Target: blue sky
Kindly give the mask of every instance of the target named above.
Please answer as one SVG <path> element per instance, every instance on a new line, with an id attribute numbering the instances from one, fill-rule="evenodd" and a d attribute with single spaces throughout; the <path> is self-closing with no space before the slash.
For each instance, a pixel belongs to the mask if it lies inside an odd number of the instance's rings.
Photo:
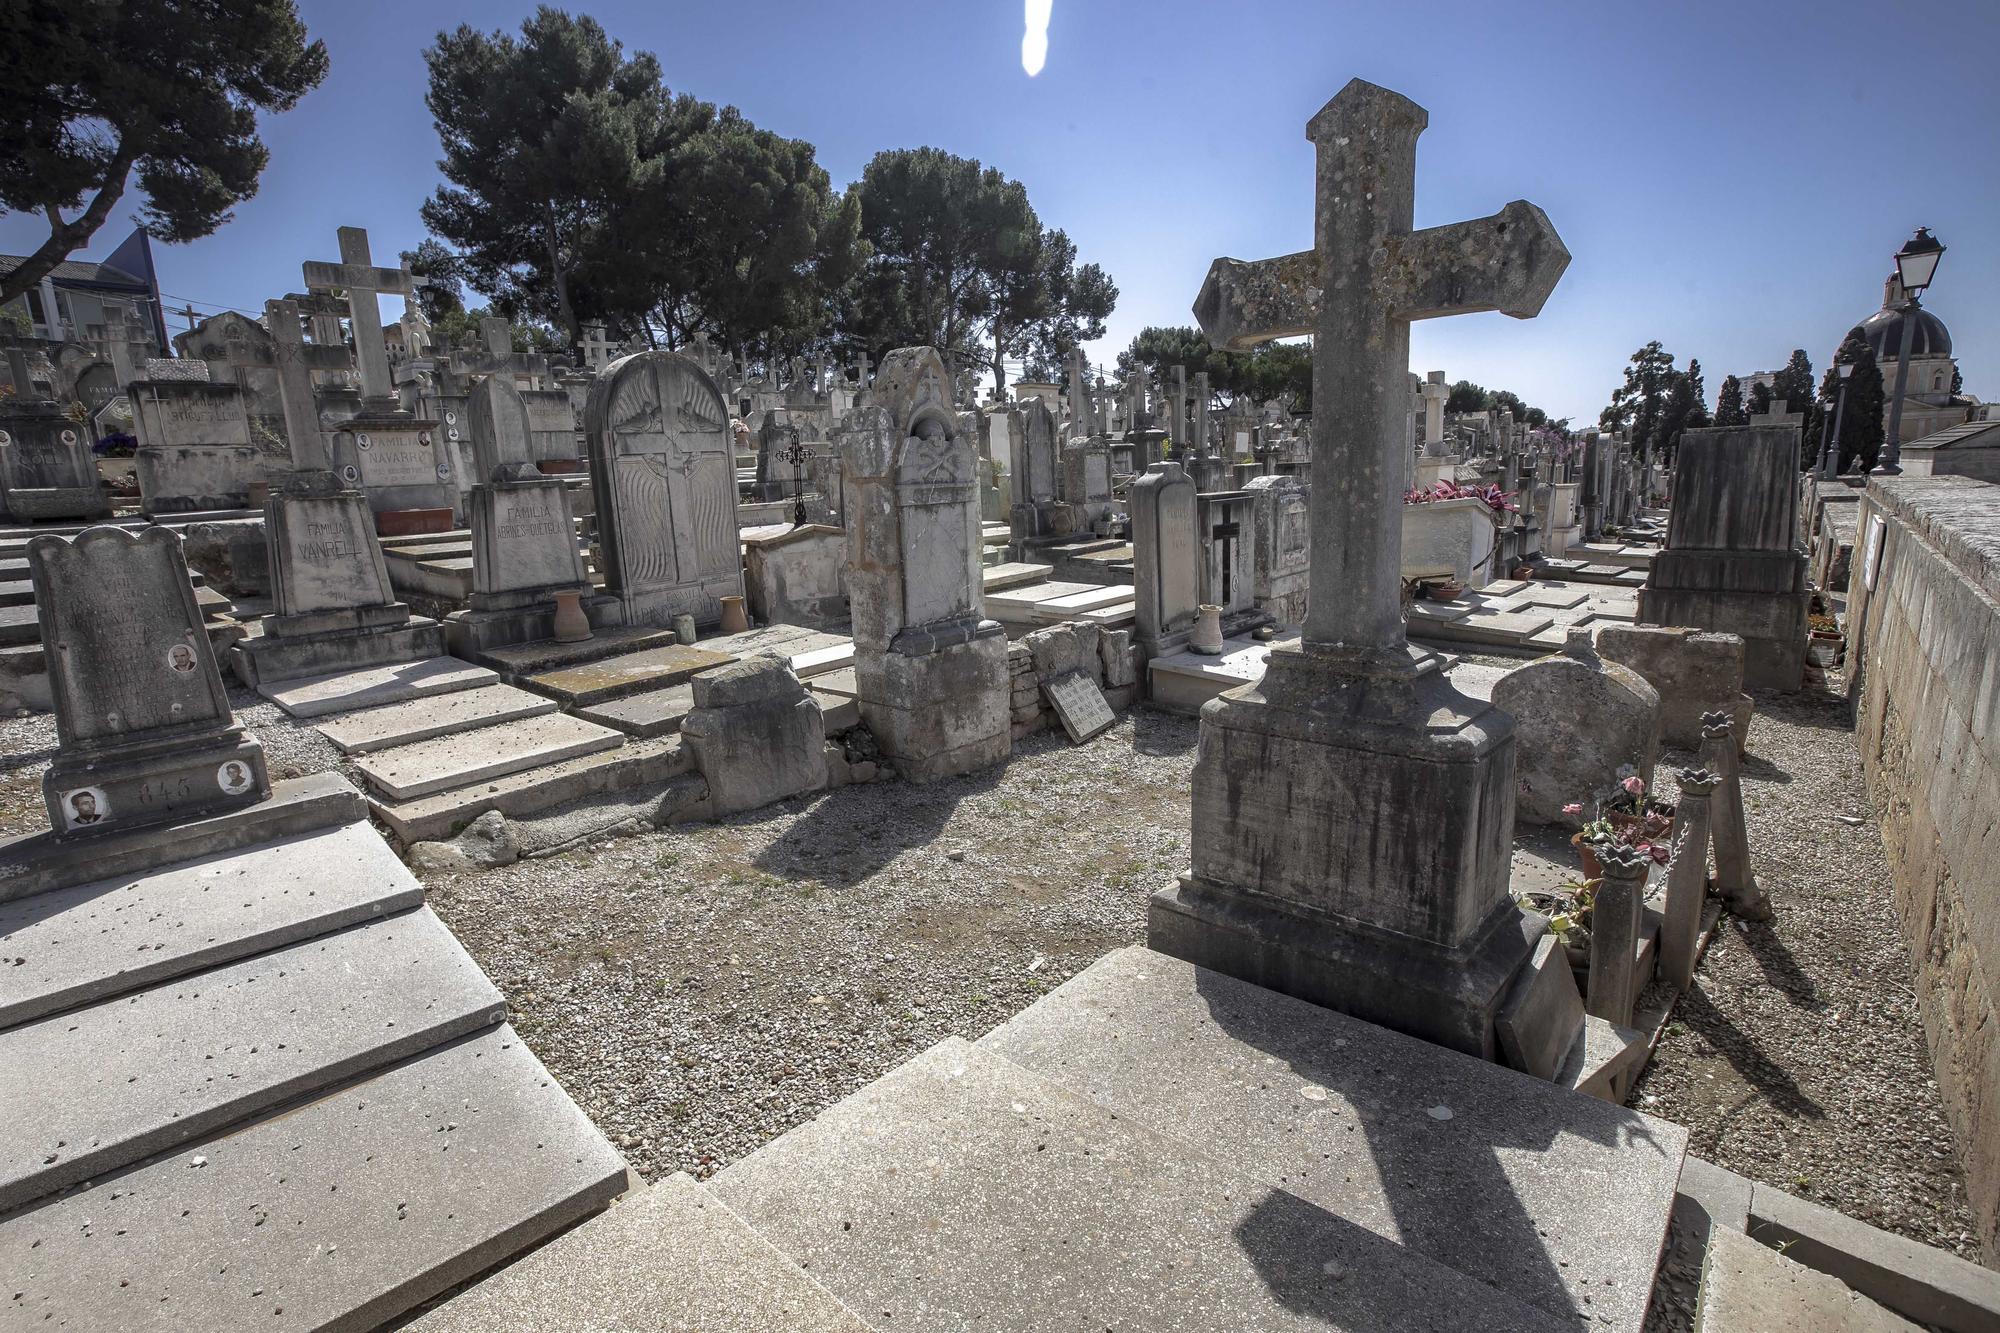
<path id="1" fill-rule="evenodd" d="M 1931 0 L 1907 17 L 1891 3 L 1380 3 L 1055 0 L 1046 68 L 1032 80 L 1021 70 L 1021 0 L 940 0 L 927 4 L 594 1 L 586 6 L 619 40 L 659 55 L 673 88 L 737 106 L 762 126 L 813 142 L 837 185 L 852 181 L 875 150 L 931 144 L 984 161 L 1023 181 L 1044 222 L 1063 227 L 1122 290 L 1109 335 L 1093 352 L 1107 362 L 1147 323 L 1192 323 L 1189 308 L 1212 257 L 1260 258 L 1310 245 L 1312 159 L 1303 124 L 1349 77 L 1362 76 L 1410 96 L 1431 113 L 1419 150 L 1418 226 L 1486 215 L 1518 196 L 1545 208 L 1575 259 L 1538 320 L 1480 314 L 1418 324 L 1411 367 L 1512 389 L 1556 414 L 1594 420 L 1632 350 L 1651 337 L 1703 363 L 1711 397 L 1724 374 L 1776 367 L 1798 345 L 1821 367 L 1846 328 L 1876 308 L 1893 251 L 1921 223 L 1951 246 L 1928 303 L 1951 327 L 1969 391 L 2000 399 L 2000 78 L 2000 2 Z M 416 208 L 436 182 L 437 141 L 423 102 L 422 49 L 443 26 L 514 27 L 531 4 L 303 0 L 308 26 L 331 50 L 328 82 L 264 131 L 273 156 L 260 193 L 212 238 L 157 250 L 164 291 L 204 306 L 249 308 L 299 286 L 301 260 L 336 258 L 335 226 L 367 226 L 380 263 L 422 238 Z M 32 218 L 0 217 L 0 250 L 24 253 L 39 241 Z M 126 233 L 123 210 L 85 253 L 102 256 Z"/>

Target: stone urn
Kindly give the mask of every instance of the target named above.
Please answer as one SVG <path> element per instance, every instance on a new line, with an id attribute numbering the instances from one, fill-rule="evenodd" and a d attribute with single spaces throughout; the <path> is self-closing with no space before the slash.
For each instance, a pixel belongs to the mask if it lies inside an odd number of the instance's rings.
<path id="1" fill-rule="evenodd" d="M 729 634 L 744 632 L 751 628 L 742 596 L 732 596 L 720 597 L 721 614 L 720 629 L 722 633 Z"/>
<path id="2" fill-rule="evenodd" d="M 587 616 L 581 607 L 582 590 L 565 590 L 554 593 L 555 608 L 553 635 L 556 641 L 565 643 L 585 641 L 593 638 L 593 632 Z"/>
<path id="3" fill-rule="evenodd" d="M 1193 652 L 1205 655 L 1220 655 L 1225 650 L 1221 627 L 1221 609 L 1219 605 L 1201 604 L 1193 628 L 1190 647 Z"/>

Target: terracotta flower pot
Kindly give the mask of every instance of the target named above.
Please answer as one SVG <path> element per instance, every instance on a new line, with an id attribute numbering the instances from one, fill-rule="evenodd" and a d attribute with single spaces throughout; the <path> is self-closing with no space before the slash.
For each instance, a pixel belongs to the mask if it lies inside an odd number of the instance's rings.
<path id="1" fill-rule="evenodd" d="M 724 634 L 746 632 L 750 626 L 743 598 L 739 596 L 724 596 L 720 598 L 721 612 L 720 629 Z"/>
<path id="2" fill-rule="evenodd" d="M 564 643 L 586 641 L 594 636 L 587 616 L 581 606 L 582 591 L 578 590 L 565 590 L 554 593 L 555 609 L 553 632 L 556 641 Z"/>
<path id="3" fill-rule="evenodd" d="M 1580 832 L 1571 837 L 1572 845 L 1578 849 L 1582 870 L 1582 877 L 1587 881 L 1602 878 L 1602 866 L 1592 844 L 1584 840 Z"/>

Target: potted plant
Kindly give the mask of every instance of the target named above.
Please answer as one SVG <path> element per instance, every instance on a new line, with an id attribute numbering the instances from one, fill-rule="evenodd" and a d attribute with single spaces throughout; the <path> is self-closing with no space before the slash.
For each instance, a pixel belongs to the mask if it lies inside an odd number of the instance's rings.
<path id="1" fill-rule="evenodd" d="M 1523 907 L 1544 914 L 1548 919 L 1548 931 L 1557 937 L 1573 969 L 1587 969 L 1590 947 L 1590 918 L 1600 877 L 1592 875 L 1582 879 L 1570 878 L 1555 890 L 1523 892 L 1516 899 Z"/>
<path id="2" fill-rule="evenodd" d="M 1607 845 L 1625 845 L 1650 856 L 1659 864 L 1666 864 L 1671 856 L 1671 836 L 1676 808 L 1649 796 L 1646 783 L 1629 764 L 1621 768 L 1614 786 L 1594 799 L 1595 813 L 1571 839 L 1579 854 L 1586 880 L 1601 876 L 1601 863 L 1596 850 Z M 1580 802 L 1563 806 L 1564 815 L 1582 817 L 1585 808 Z"/>

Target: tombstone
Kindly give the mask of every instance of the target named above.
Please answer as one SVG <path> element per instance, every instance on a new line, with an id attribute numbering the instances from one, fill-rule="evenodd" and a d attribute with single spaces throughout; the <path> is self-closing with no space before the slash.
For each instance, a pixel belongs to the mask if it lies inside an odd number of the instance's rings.
<path id="1" fill-rule="evenodd" d="M 888 354 L 876 379 L 874 404 L 851 413 L 841 444 L 848 507 L 849 575 L 858 706 L 884 753 L 906 779 L 921 782 L 981 768 L 1006 758 L 1011 744 L 1006 638 L 1000 624 L 983 616 L 975 443 L 952 409 L 950 377 L 934 348 L 904 348 Z"/>
<path id="2" fill-rule="evenodd" d="M 1659 745 L 1661 703 L 1659 693 L 1636 671 L 1601 657 L 1593 644 L 1593 629 L 1574 625 L 1568 628 L 1564 650 L 1529 663 L 1502 676 L 1492 687 L 1493 702 L 1516 720 L 1516 818 L 1521 823 L 1583 826 L 1583 816 L 1563 813 L 1570 803 L 1586 805 L 1612 788 L 1621 769 L 1628 765 L 1650 786 Z"/>
<path id="3" fill-rule="evenodd" d="M 1030 546 L 1068 532 L 1069 513 L 1058 497 L 1057 419 L 1044 399 L 1029 399 L 1019 407 L 1020 431 L 1016 438 L 1011 462 L 1014 502 L 1010 510 L 1010 548 L 1014 559 L 1024 559 Z"/>
<path id="4" fill-rule="evenodd" d="M 1188 448 L 1184 452 L 1186 457 L 1206 456 L 1210 452 L 1212 443 L 1210 416 L 1212 397 L 1208 372 L 1198 371 L 1195 377 L 1195 421 Z"/>
<path id="5" fill-rule="evenodd" d="M 209 318 L 173 340 L 181 356 L 208 363 L 211 381 L 235 383 L 246 392 L 250 419 L 282 445 L 284 421 L 275 365 L 276 347 L 273 333 L 242 313 L 227 311 Z"/>
<path id="6" fill-rule="evenodd" d="M 100 525 L 72 540 L 45 534 L 29 541 L 28 557 L 58 728 L 58 753 L 42 781 L 55 840 L 81 839 L 253 803 L 271 793 L 261 744 L 235 723 L 187 572 L 178 535 L 160 526 L 138 531 Z"/>
<path id="7" fill-rule="evenodd" d="M 628 355 L 611 363 L 593 385 L 586 413 L 591 475 L 606 592 L 620 601 L 626 625 L 665 626 L 678 614 L 692 614 L 703 627 L 720 623 L 722 597 L 745 595 L 736 508 L 737 491 L 727 408 L 716 385 L 691 359 L 674 352 L 652 351 Z"/>
<path id="8" fill-rule="evenodd" d="M 1187 413 L 1188 393 L 1186 367 L 1182 364 L 1176 364 L 1173 368 L 1173 386 L 1171 395 L 1172 413 L 1167 429 L 1170 446 L 1182 457 L 1187 453 L 1188 435 L 1188 420 Z"/>
<path id="9" fill-rule="evenodd" d="M 1425 451 L 1429 456 L 1442 457 L 1450 453 L 1444 434 L 1444 410 L 1450 391 L 1445 382 L 1445 371 L 1430 371 L 1422 384 L 1422 397 L 1425 405 L 1424 430 Z"/>
<path id="10" fill-rule="evenodd" d="M 1072 439 L 1090 435 L 1092 428 L 1093 411 L 1085 378 L 1085 360 L 1081 349 L 1072 349 L 1068 355 L 1067 395 L 1066 399 L 1067 419 L 1064 438 Z"/>
<path id="11" fill-rule="evenodd" d="M 1201 603 L 1220 607 L 1224 635 L 1243 633 L 1250 618 L 1261 622 L 1266 618 L 1255 614 L 1256 495 L 1244 489 L 1199 495 L 1197 505 L 1199 592 Z"/>
<path id="12" fill-rule="evenodd" d="M 606 337 L 605 325 L 600 321 L 584 325 L 584 336 L 580 345 L 586 364 L 592 373 L 601 373 L 613 358 L 614 345 Z M 706 371 L 712 369 L 705 355 L 697 354 L 696 361 Z M 696 340 L 701 353 L 708 352 L 706 339 L 704 335 Z"/>
<path id="13" fill-rule="evenodd" d="M 1295 626 L 1303 624 L 1308 607 L 1310 531 L 1308 509 L 1309 487 L 1295 476 L 1281 474 L 1255 478 L 1245 485 L 1256 501 L 1256 528 L 1254 546 L 1254 604 L 1280 625 Z"/>
<path id="14" fill-rule="evenodd" d="M 249 507 L 253 485 L 265 485 L 289 468 L 289 455 L 275 455 L 258 445 L 253 427 L 250 396 L 234 381 L 140 381 L 129 386 L 128 396 L 134 409 L 139 445 L 135 457 L 143 512 L 149 515 Z"/>
<path id="15" fill-rule="evenodd" d="M 1685 626 L 1739 635 L 1745 640 L 1745 685 L 1786 690 L 1800 689 L 1806 660 L 1809 599 L 1806 555 L 1799 543 L 1796 517 L 1799 432 L 1796 426 L 1746 427 L 1689 430 L 1682 435 L 1676 460 L 1666 547 L 1655 553 L 1638 598 L 1638 621 L 1643 624 Z"/>
<path id="16" fill-rule="evenodd" d="M 982 487 L 982 520 L 986 522 L 1011 522 L 1011 512 L 1014 502 L 1014 473 L 1015 443 L 1022 435 L 1024 411 L 1020 407 L 1004 402 L 991 405 L 983 411 L 979 419 L 980 449 L 984 460 L 993 467 L 991 492 Z"/>
<path id="17" fill-rule="evenodd" d="M 97 362 L 83 369 L 76 378 L 73 395 L 94 416 L 124 394 L 124 386 L 115 367 L 105 362 Z"/>
<path id="18" fill-rule="evenodd" d="M 1314 335 L 1310 579 L 1315 588 L 1300 642 L 1273 647 L 1260 682 L 1225 693 L 1204 708 L 1194 776 L 1190 872 L 1152 897 L 1148 937 L 1151 948 L 1489 1059 L 1495 1054 L 1494 1014 L 1543 928 L 1508 896 L 1514 793 L 1512 723 L 1504 712 L 1460 693 L 1405 633 L 1399 567 L 1411 320 L 1494 308 L 1522 319 L 1537 313 L 1569 259 L 1543 213 L 1519 200 L 1494 217 L 1413 231 L 1416 140 L 1428 120 L 1422 108 L 1392 92 L 1354 79 L 1307 124 L 1317 152 L 1315 249 L 1259 263 L 1217 259 L 1194 306 L 1211 346 L 1241 352 L 1273 338 Z"/>
<path id="19" fill-rule="evenodd" d="M 493 648 L 555 638 L 558 596 L 566 592 L 587 600 L 592 592 L 582 558 L 564 481 L 541 474 L 535 463 L 527 408 L 509 376 L 490 375 L 474 389 L 468 419 L 480 481 L 472 488 L 469 517 L 473 538 L 474 586 L 468 607 L 445 618 L 446 634 L 454 654 L 474 659 Z M 616 623 L 617 603 L 609 598 L 597 598 L 584 612 L 598 623 Z"/>
<path id="20" fill-rule="evenodd" d="M 1197 493 L 1195 485 L 1178 462 L 1170 461 L 1154 465 L 1132 483 L 1128 500 L 1134 556 L 1135 628 L 1142 657 L 1147 660 L 1183 651 L 1189 642 L 1201 599 L 1198 574 Z"/>
<path id="21" fill-rule="evenodd" d="M 1112 480 L 1113 462 L 1109 440 L 1102 435 L 1070 441 L 1061 451 L 1061 472 L 1058 498 L 1068 509 L 1067 518 L 1059 518 L 1057 526 L 1067 535 L 1101 530 L 1108 524 L 1113 502 Z"/>
<path id="22" fill-rule="evenodd" d="M 0 506 L 16 521 L 107 517 L 111 508 L 101 487 L 88 426 L 70 416 L 65 405 L 35 388 L 25 348 L 9 346 L 6 353 L 14 386 L 32 386 L 0 402 Z"/>
<path id="23" fill-rule="evenodd" d="M 1148 381 L 1143 371 L 1135 370 L 1128 376 L 1127 387 L 1128 404 L 1126 440 L 1131 449 L 1132 465 L 1123 471 L 1143 471 L 1162 458 L 1167 432 L 1159 428 L 1154 415 L 1147 408 Z"/>
<path id="24" fill-rule="evenodd" d="M 412 276 L 407 269 L 383 269 L 372 266 L 366 230 L 343 226 L 338 232 L 341 260 L 337 263 L 309 261 L 302 266 L 306 287 L 315 293 L 345 291 L 363 399 L 360 412 L 340 425 L 333 448 L 340 466 L 355 468 L 380 532 L 391 535 L 450 530 L 458 497 L 457 466 L 436 434 L 441 423 L 405 412 L 394 396 L 378 302 L 380 293 L 413 296 Z"/>
<path id="25" fill-rule="evenodd" d="M 272 366 L 277 384 L 283 437 L 287 444 L 292 468 L 301 471 L 329 471 L 333 466 L 330 444 L 322 425 L 314 374 L 341 372 L 349 363 L 349 353 L 343 344 L 327 346 L 304 341 L 305 314 L 296 300 L 266 301 L 266 325 L 272 337 Z"/>

